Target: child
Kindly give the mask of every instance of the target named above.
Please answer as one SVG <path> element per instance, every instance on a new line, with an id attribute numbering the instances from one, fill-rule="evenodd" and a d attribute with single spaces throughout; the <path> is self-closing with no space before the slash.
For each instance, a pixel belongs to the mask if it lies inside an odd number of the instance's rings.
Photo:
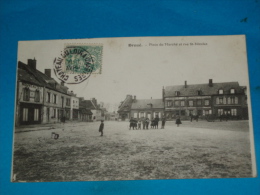
<path id="1" fill-rule="evenodd" d="M 139 120 L 138 123 L 138 129 L 141 129 L 141 120 Z"/>
<path id="2" fill-rule="evenodd" d="M 178 128 L 181 123 L 182 125 L 180 118 L 180 116 L 178 114 L 176 117 L 176 123 Z"/>
<path id="3" fill-rule="evenodd" d="M 101 120 L 101 125 L 100 123 L 99 132 L 102 134 L 99 136 L 103 136 L 104 123 L 103 122 L 105 121 Z"/>

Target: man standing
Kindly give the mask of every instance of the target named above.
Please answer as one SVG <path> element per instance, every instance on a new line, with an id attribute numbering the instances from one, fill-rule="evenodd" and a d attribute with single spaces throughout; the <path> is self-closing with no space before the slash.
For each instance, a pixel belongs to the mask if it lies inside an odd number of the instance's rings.
<path id="1" fill-rule="evenodd" d="M 148 130 L 149 129 L 149 125 L 150 121 L 149 118 L 146 118 L 146 129 Z"/>
<path id="2" fill-rule="evenodd" d="M 103 122 L 105 121 L 101 120 L 101 125 L 100 123 L 99 132 L 102 134 L 99 136 L 103 136 L 104 123 Z"/>
<path id="3" fill-rule="evenodd" d="M 161 129 L 164 129 L 165 124 L 166 120 L 164 116 L 162 118 L 162 124 Z"/>

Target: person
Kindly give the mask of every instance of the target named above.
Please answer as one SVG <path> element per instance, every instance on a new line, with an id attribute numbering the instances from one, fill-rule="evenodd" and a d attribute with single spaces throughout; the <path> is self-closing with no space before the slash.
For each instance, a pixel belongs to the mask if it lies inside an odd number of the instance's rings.
<path id="1" fill-rule="evenodd" d="M 165 124 L 166 120 L 164 116 L 162 118 L 162 124 L 161 129 L 164 129 Z"/>
<path id="2" fill-rule="evenodd" d="M 129 126 L 129 130 L 131 130 L 132 127 L 134 131 L 134 125 L 135 121 L 133 117 L 131 117 L 130 121 L 128 122 L 130 122 Z"/>
<path id="3" fill-rule="evenodd" d="M 180 118 L 180 116 L 178 114 L 176 117 L 176 123 L 178 128 L 181 123 L 182 125 Z"/>
<path id="4" fill-rule="evenodd" d="M 147 128 L 146 127 L 146 122 L 145 118 L 142 119 L 143 129 Z"/>
<path id="5" fill-rule="evenodd" d="M 157 114 L 156 117 L 154 120 L 155 120 L 155 124 L 154 125 L 157 130 L 158 128 L 159 122 L 159 118 Z"/>
<path id="6" fill-rule="evenodd" d="M 105 121 L 101 120 L 101 125 L 100 123 L 99 132 L 102 134 L 99 136 L 103 136 L 104 122 Z"/>
<path id="7" fill-rule="evenodd" d="M 141 120 L 139 120 L 138 123 L 138 129 L 141 129 Z"/>
<path id="8" fill-rule="evenodd" d="M 191 112 L 190 114 L 190 122 L 192 122 L 193 118 L 193 114 Z"/>
<path id="9" fill-rule="evenodd" d="M 150 118 L 146 118 L 146 122 L 145 120 L 146 124 L 146 129 L 148 129 L 150 120 L 148 119 Z"/>

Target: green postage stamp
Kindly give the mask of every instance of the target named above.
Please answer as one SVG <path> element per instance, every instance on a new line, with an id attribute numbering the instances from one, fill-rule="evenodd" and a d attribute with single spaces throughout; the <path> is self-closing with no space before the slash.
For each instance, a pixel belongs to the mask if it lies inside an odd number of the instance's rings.
<path id="1" fill-rule="evenodd" d="M 65 46 L 64 51 L 62 51 L 60 56 L 54 59 L 54 72 L 58 79 L 66 83 L 71 84 L 75 84 L 80 83 L 88 79 L 91 74 L 101 74 L 102 66 L 102 60 L 103 46 L 95 44 L 69 44 Z"/>

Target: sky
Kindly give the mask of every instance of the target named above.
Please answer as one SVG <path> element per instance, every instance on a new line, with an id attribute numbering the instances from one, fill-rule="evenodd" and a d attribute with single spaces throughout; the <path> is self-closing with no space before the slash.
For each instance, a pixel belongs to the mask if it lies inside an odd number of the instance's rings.
<path id="1" fill-rule="evenodd" d="M 79 84 L 67 84 L 68 88 L 76 93 L 78 97 L 83 97 L 87 99 L 95 97 L 99 102 L 103 102 L 110 105 L 109 111 L 114 111 L 120 102 L 124 100 L 127 94 L 131 95 L 135 95 L 137 99 L 157 99 L 162 98 L 162 90 L 163 86 L 182 85 L 186 80 L 188 84 L 193 84 L 208 83 L 208 79 L 213 79 L 213 82 L 225 82 L 238 81 L 240 85 L 248 86 L 248 71 L 245 38 L 242 34 L 235 36 L 208 36 L 186 37 L 146 37 L 124 38 L 83 39 L 69 40 L 29 41 L 19 42 L 18 53 L 18 60 L 27 63 L 27 59 L 31 59 L 35 58 L 37 61 L 37 69 L 44 72 L 44 69 L 52 69 L 52 77 L 58 81 L 53 71 L 53 61 L 55 57 L 60 57 L 61 52 L 64 48 L 64 44 L 102 44 L 103 48 L 102 67 L 101 74 L 93 74 L 85 81 Z M 130 44 L 142 45 L 135 47 L 129 47 Z"/>

